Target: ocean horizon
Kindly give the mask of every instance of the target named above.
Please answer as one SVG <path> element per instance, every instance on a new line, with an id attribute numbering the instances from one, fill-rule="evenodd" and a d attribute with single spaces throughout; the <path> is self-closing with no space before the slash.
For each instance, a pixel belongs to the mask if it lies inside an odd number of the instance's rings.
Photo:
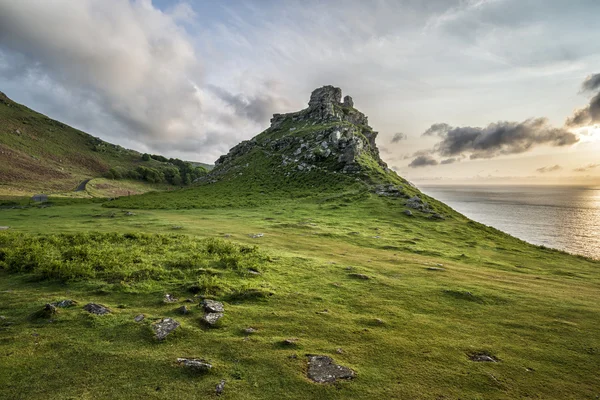
<path id="1" fill-rule="evenodd" d="M 600 186 L 528 185 L 459 185 L 425 184 L 417 186 L 425 193 L 447 204 L 455 210 L 476 221 L 493 227 L 535 245 L 541 245 L 600 260 Z"/>

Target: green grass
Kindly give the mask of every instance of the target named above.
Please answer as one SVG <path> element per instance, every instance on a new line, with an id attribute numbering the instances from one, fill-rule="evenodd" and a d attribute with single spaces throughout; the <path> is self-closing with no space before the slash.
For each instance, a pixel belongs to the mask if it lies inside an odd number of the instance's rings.
<path id="1" fill-rule="evenodd" d="M 0 220 L 12 228 L 1 235 L 0 315 L 5 315 L 0 332 L 0 398 L 181 398 L 214 396 L 214 387 L 222 378 L 227 380 L 224 398 L 247 399 L 265 398 L 324 399 L 346 398 L 583 399 L 599 396 L 600 333 L 598 329 L 600 281 L 599 262 L 528 244 L 455 214 L 444 221 L 432 221 L 423 213 L 410 218 L 402 214 L 402 203 L 364 193 L 355 198 L 289 200 L 285 198 L 248 207 L 237 201 L 228 206 L 189 210 L 136 210 L 134 215 L 93 202 L 41 208 L 0 210 Z M 175 313 L 180 304 L 162 304 L 165 292 L 184 299 L 200 293 L 225 302 L 225 316 L 216 329 L 202 326 L 198 307 L 185 317 Z M 356 380 L 327 386 L 311 383 L 305 376 L 307 354 L 325 354 L 358 372 Z M 154 342 L 149 324 L 162 317 L 174 317 L 182 327 L 163 343 Z M 47 303 L 65 298 L 78 300 L 78 307 L 60 310 L 53 322 L 30 317 Z M 175 364 L 176 357 L 207 358 L 215 367 L 206 375 L 190 375 Z M 80 309 L 90 301 L 102 303 L 114 310 L 110 316 L 94 317 Z M 497 363 L 475 363 L 468 359 L 472 353 L 488 353 L 501 360 Z M 251 326 L 259 330 L 246 341 L 241 330 Z M 299 338 L 294 347 L 280 345 L 285 338 Z M 351 272 L 369 275 L 369 280 L 352 279 Z M 148 317 L 141 325 L 132 321 L 141 312 Z M 441 262 L 446 271 L 426 270 Z M 247 274 L 249 268 L 260 270 L 260 275 Z M 248 235 L 261 232 L 265 236 L 254 239 Z"/>
<path id="2" fill-rule="evenodd" d="M 112 168 L 116 167 L 126 170 L 132 170 L 139 166 L 151 168 L 161 168 L 168 164 L 151 159 L 147 161 L 141 161 L 142 154 L 110 143 L 51 119 L 11 100 L 0 92 L 0 178 L 0 196 L 29 196 L 34 193 L 39 192 L 56 194 L 73 191 L 82 180 L 102 177 Z M 154 185 L 161 188 L 166 185 Z"/>

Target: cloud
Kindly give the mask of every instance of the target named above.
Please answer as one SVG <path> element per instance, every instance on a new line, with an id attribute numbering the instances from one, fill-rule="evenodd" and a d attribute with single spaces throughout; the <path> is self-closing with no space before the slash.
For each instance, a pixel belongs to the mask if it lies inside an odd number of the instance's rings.
<path id="1" fill-rule="evenodd" d="M 399 132 L 400 133 L 395 133 L 392 138 L 391 143 L 397 143 L 403 140 L 405 140 L 407 139 L 407 135 L 403 133 Z"/>
<path id="2" fill-rule="evenodd" d="M 464 156 L 468 155 L 471 159 L 492 158 L 503 155 L 524 153 L 540 145 L 547 145 L 557 147 L 569 146 L 578 142 L 578 137 L 566 129 L 550 127 L 546 118 L 527 119 L 522 122 L 508 122 L 502 121 L 490 124 L 486 127 L 451 127 L 446 124 L 433 124 L 423 135 L 436 135 L 442 139 L 430 152 L 439 154 L 445 157 Z"/>
<path id="3" fill-rule="evenodd" d="M 586 78 L 582 84 L 582 91 L 593 91 L 600 90 L 600 73 L 598 74 L 594 74 L 590 75 Z"/>
<path id="4" fill-rule="evenodd" d="M 443 137 L 446 133 L 452 129 L 453 128 L 449 125 L 445 123 L 437 123 L 435 124 L 434 124 L 423 133 L 422 136 L 438 136 Z"/>
<path id="5" fill-rule="evenodd" d="M 67 0 L 24 0 L 16 2 L 0 2 L 0 76 L 8 76 L 18 89 L 26 91 L 37 101 L 42 93 L 49 109 L 57 111 L 58 116 L 95 135 L 115 138 L 122 142 L 137 142 L 138 146 L 157 151 L 172 149 L 188 155 L 201 153 L 204 161 L 211 161 L 243 138 L 245 132 L 258 130 L 266 125 L 272 114 L 288 107 L 275 82 L 247 79 L 243 96 L 205 82 L 205 68 L 193 40 L 183 27 L 197 17 L 189 5 L 181 4 L 162 12 L 148 0 L 119 0 L 109 1 L 79 0 L 75 2 Z"/>
<path id="6" fill-rule="evenodd" d="M 548 173 L 557 171 L 562 170 L 562 168 L 561 166 L 557 164 L 558 165 L 548 166 L 542 167 L 535 170 L 539 173 Z"/>
<path id="7" fill-rule="evenodd" d="M 592 92 L 599 91 L 591 99 L 588 105 L 580 109 L 575 110 L 571 116 L 567 118 L 565 125 L 569 127 L 578 127 L 591 125 L 596 123 L 600 123 L 600 74 L 592 74 L 587 77 L 582 84 L 581 91 L 584 92 Z"/>
<path id="8" fill-rule="evenodd" d="M 408 166 L 411 168 L 415 168 L 438 165 L 438 161 L 432 157 L 427 155 L 423 155 L 415 158 Z"/>
<path id="9" fill-rule="evenodd" d="M 576 172 L 586 172 L 596 168 L 600 167 L 600 164 L 589 164 L 575 169 L 573 170 Z"/>
<path id="10" fill-rule="evenodd" d="M 459 161 L 457 158 L 449 158 L 441 161 L 440 162 L 441 165 L 447 165 L 452 164 Z"/>

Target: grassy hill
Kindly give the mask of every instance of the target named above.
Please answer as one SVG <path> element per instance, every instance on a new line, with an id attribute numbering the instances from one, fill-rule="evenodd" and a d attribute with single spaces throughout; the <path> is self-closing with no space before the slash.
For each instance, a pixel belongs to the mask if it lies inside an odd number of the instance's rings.
<path id="1" fill-rule="evenodd" d="M 72 191 L 85 179 L 105 176 L 113 168 L 124 171 L 132 171 L 139 167 L 162 169 L 169 167 L 168 163 L 152 159 L 142 160 L 142 154 L 109 143 L 47 117 L 11 100 L 0 91 L 0 195 L 29 195 L 35 192 L 55 193 Z"/>
<path id="2" fill-rule="evenodd" d="M 9 226 L 0 236 L 0 398 L 23 399 L 153 399 L 216 398 L 215 386 L 225 379 L 223 399 L 592 399 L 600 397 L 600 330 L 600 262 L 529 244 L 467 218 L 429 197 L 387 169 L 378 157 L 372 128 L 342 119 L 357 112 L 347 101 L 330 109 L 315 108 L 274 118 L 274 125 L 254 139 L 234 147 L 196 187 L 165 193 L 154 193 L 101 202 L 82 201 L 48 207 L 0 209 L 1 225 Z M 308 378 L 308 355 L 324 355 L 355 372 L 355 378 L 322 385 Z M 224 303 L 224 317 L 213 327 L 202 321 L 204 313 L 199 304 L 205 298 Z M 174 318 L 181 325 L 163 341 L 155 339 L 153 326 L 164 318 Z M 178 357 L 206 359 L 214 367 L 208 372 L 192 372 L 176 362 Z M 89 302 L 104 304 L 112 312 L 98 317 L 82 307 Z M 73 299 L 77 304 L 48 314 L 44 304 Z M 334 114 L 346 122 L 320 122 Z M 323 160 L 319 148 L 332 151 Z M 166 293 L 179 300 L 165 303 Z M 138 323 L 133 319 L 142 313 L 146 317 Z"/>

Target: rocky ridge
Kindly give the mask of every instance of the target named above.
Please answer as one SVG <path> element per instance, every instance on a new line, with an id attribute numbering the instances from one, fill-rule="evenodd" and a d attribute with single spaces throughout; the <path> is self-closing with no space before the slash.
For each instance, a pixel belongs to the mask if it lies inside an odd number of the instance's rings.
<path id="1" fill-rule="evenodd" d="M 313 91 L 308 102 L 308 107 L 300 111 L 283 114 L 274 114 L 269 128 L 250 140 L 243 141 L 217 160 L 213 170 L 199 181 L 203 185 L 226 181 L 234 181 L 242 184 L 246 181 L 273 181 L 283 178 L 284 185 L 294 185 L 299 179 L 316 183 L 326 177 L 332 182 L 339 182 L 342 176 L 345 182 L 361 182 L 372 193 L 377 196 L 400 199 L 407 208 L 405 215 L 412 216 L 413 212 L 407 209 L 417 210 L 433 219 L 444 219 L 414 186 L 391 170 L 381 158 L 376 142 L 378 133 L 369 125 L 367 116 L 355 108 L 353 99 L 349 96 L 342 97 L 342 89 L 332 86 L 324 86 Z"/>
<path id="2" fill-rule="evenodd" d="M 296 172 L 308 172 L 314 170 L 325 170 L 329 172 L 352 174 L 362 172 L 365 162 L 372 161 L 385 171 L 389 171 L 386 163 L 382 161 L 375 141 L 378 133 L 369 126 L 367 116 L 355 109 L 353 100 L 349 95 L 342 98 L 342 89 L 331 86 L 324 86 L 313 91 L 306 109 L 297 112 L 282 114 L 274 114 L 268 129 L 250 140 L 244 141 L 231 149 L 228 154 L 220 157 L 215 163 L 215 169 L 205 180 L 216 180 L 235 169 L 239 174 L 251 165 L 235 163 L 241 158 L 253 152 L 261 152 L 268 157 L 277 158 L 278 163 L 287 175 Z"/>

